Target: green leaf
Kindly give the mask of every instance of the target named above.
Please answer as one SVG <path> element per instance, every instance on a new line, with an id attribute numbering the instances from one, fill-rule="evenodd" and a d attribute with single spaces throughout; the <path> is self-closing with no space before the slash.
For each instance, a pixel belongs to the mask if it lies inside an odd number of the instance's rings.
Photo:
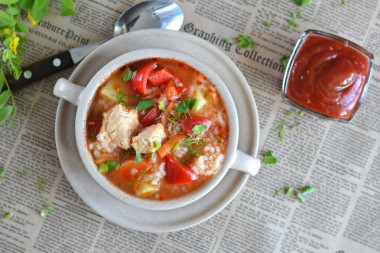
<path id="1" fill-rule="evenodd" d="M 20 0 L 19 4 L 21 5 L 19 6 L 25 10 L 28 10 L 32 8 L 34 3 L 34 0 Z"/>
<path id="2" fill-rule="evenodd" d="M 176 112 L 181 113 L 186 113 L 191 110 L 197 107 L 198 103 L 198 99 L 188 98 L 184 100 L 175 108 L 175 110 Z"/>
<path id="3" fill-rule="evenodd" d="M 299 116 L 303 116 L 304 115 L 304 111 L 302 110 L 300 111 L 299 112 Z"/>
<path id="4" fill-rule="evenodd" d="M 305 7 L 311 4 L 311 0 L 292 0 L 292 2 L 301 7 Z"/>
<path id="5" fill-rule="evenodd" d="M 172 148 L 172 152 L 175 152 L 177 149 L 179 145 L 179 141 L 175 142 Z"/>
<path id="6" fill-rule="evenodd" d="M 298 193 L 297 195 L 299 202 L 304 203 L 305 203 L 305 200 L 303 196 L 301 195 L 303 194 Z"/>
<path id="7" fill-rule="evenodd" d="M 120 103 L 125 106 L 126 106 L 126 103 L 124 99 L 123 95 L 118 95 L 117 98 L 119 102 Z"/>
<path id="8" fill-rule="evenodd" d="M 5 168 L 6 167 L 2 166 L 0 168 L 0 178 L 3 178 L 5 174 Z"/>
<path id="9" fill-rule="evenodd" d="M 43 209 L 41 209 L 40 214 L 41 218 L 46 219 L 46 211 Z"/>
<path id="10" fill-rule="evenodd" d="M 7 102 L 9 99 L 11 95 L 11 92 L 8 90 L 5 91 L 1 93 L 0 94 L 0 109 L 4 107 L 4 106 Z"/>
<path id="11" fill-rule="evenodd" d="M 0 124 L 4 123 L 12 112 L 13 108 L 13 106 L 9 106 L 11 105 L 7 106 L 6 106 L 0 109 Z"/>
<path id="12" fill-rule="evenodd" d="M 137 111 L 142 110 L 144 110 L 152 106 L 153 106 L 154 102 L 153 100 L 147 100 L 143 101 L 140 101 L 135 108 Z"/>
<path id="13" fill-rule="evenodd" d="M 18 176 L 21 177 L 27 176 L 27 172 L 25 171 L 21 172 L 20 173 L 19 171 Z"/>
<path id="14" fill-rule="evenodd" d="M 276 129 L 278 133 L 280 140 L 281 141 L 283 141 L 285 136 L 285 127 L 286 121 L 283 119 L 281 119 L 277 124 Z"/>
<path id="15" fill-rule="evenodd" d="M 29 31 L 28 27 L 22 22 L 20 21 L 18 21 L 16 25 L 16 26 L 20 31 L 24 33 L 28 33 Z"/>
<path id="16" fill-rule="evenodd" d="M 45 210 L 50 211 L 54 209 L 52 205 L 44 205 L 42 208 Z"/>
<path id="17" fill-rule="evenodd" d="M 106 163 L 101 164 L 98 168 L 98 172 L 103 173 L 104 173 L 108 172 L 108 167 Z"/>
<path id="18" fill-rule="evenodd" d="M 141 154 L 136 150 L 135 149 L 136 156 L 134 164 L 136 164 L 142 161 Z"/>
<path id="19" fill-rule="evenodd" d="M 131 80 L 133 73 L 130 69 L 129 66 L 121 75 L 122 79 L 125 81 L 127 81 Z"/>
<path id="20" fill-rule="evenodd" d="M 39 10 L 43 10 L 44 6 L 45 8 L 46 0 L 35 0 L 35 3 L 34 3 L 37 7 Z"/>
<path id="21" fill-rule="evenodd" d="M 38 6 L 37 1 L 34 2 L 32 9 L 32 15 L 35 21 L 41 21 L 46 15 L 49 5 L 49 0 L 46 0 L 45 3 L 45 4 L 41 10 Z"/>
<path id="22" fill-rule="evenodd" d="M 302 123 L 300 123 L 290 126 L 290 130 L 292 131 L 299 127 L 301 124 Z"/>
<path id="23" fill-rule="evenodd" d="M 0 4 L 13 4 L 18 2 L 20 0 L 0 0 Z"/>
<path id="24" fill-rule="evenodd" d="M 287 189 L 286 187 L 285 194 L 287 196 L 292 196 L 294 193 L 294 191 L 292 187 L 288 187 Z"/>
<path id="25" fill-rule="evenodd" d="M 159 110 L 164 111 L 165 109 L 165 105 L 163 101 L 160 101 L 158 106 Z"/>
<path id="26" fill-rule="evenodd" d="M 38 180 L 38 185 L 39 191 L 41 194 L 44 193 L 44 187 L 46 184 L 46 183 L 40 176 Z"/>
<path id="27" fill-rule="evenodd" d="M 16 20 L 13 19 L 12 16 L 11 16 L 5 12 L 1 10 L 0 11 L 0 19 L 3 25 L 4 23 L 7 24 L 12 25 L 12 26 L 16 24 Z"/>
<path id="28" fill-rule="evenodd" d="M 246 48 L 250 45 L 253 50 L 255 48 L 255 44 L 252 40 L 250 36 L 247 36 L 239 35 L 238 40 L 238 46 L 242 48 Z"/>
<path id="29" fill-rule="evenodd" d="M 106 163 L 108 170 L 108 172 L 111 172 L 115 170 L 119 165 L 119 163 L 115 161 L 113 161 L 107 160 Z"/>
<path id="30" fill-rule="evenodd" d="M 309 194 L 315 191 L 315 188 L 311 186 L 306 186 L 302 188 L 301 189 L 299 193 L 299 194 L 304 195 Z"/>
<path id="31" fill-rule="evenodd" d="M 274 195 L 274 197 L 276 197 L 281 193 L 281 189 L 277 189 Z"/>
<path id="32" fill-rule="evenodd" d="M 215 138 L 220 141 L 222 142 L 223 140 L 223 138 L 218 135 L 215 135 Z"/>
<path id="33" fill-rule="evenodd" d="M 207 129 L 207 126 L 205 125 L 195 125 L 192 129 L 194 135 L 198 135 L 202 134 L 203 131 Z"/>
<path id="34" fill-rule="evenodd" d="M 295 28 L 296 28 L 300 25 L 298 23 L 294 23 L 296 22 L 292 19 L 288 20 L 289 25 Z"/>
<path id="35" fill-rule="evenodd" d="M 4 216 L 5 220 L 8 220 L 12 218 L 13 216 L 13 214 L 12 213 L 8 213 Z"/>
<path id="36" fill-rule="evenodd" d="M 62 6 L 61 16 L 67 16 L 74 15 L 75 13 L 74 9 L 73 11 L 74 5 L 74 4 L 72 0 L 61 0 Z"/>
<path id="37" fill-rule="evenodd" d="M 3 72 L 1 70 L 0 75 L 0 91 L 2 91 L 4 85 L 5 77 Z M 1 63 L 0 65 L 1 67 Z"/>
<path id="38" fill-rule="evenodd" d="M 295 116 L 294 112 L 290 111 L 289 110 L 286 114 L 286 116 L 290 117 L 294 117 Z"/>
<path id="39" fill-rule="evenodd" d="M 157 141 L 154 141 L 153 143 L 153 147 L 156 152 L 161 146 L 161 142 Z"/>
<path id="40" fill-rule="evenodd" d="M 277 163 L 277 159 L 273 154 L 273 152 L 269 150 L 267 154 L 267 155 L 264 156 L 264 158 L 263 163 L 266 164 L 275 164 Z"/>
<path id="41" fill-rule="evenodd" d="M 268 27 L 270 27 L 268 28 L 272 27 L 272 24 L 270 22 L 266 21 L 264 21 L 263 24 Z"/>
<path id="42" fill-rule="evenodd" d="M 8 7 L 6 11 L 9 15 L 14 16 L 18 15 L 19 13 L 19 9 L 14 7 Z M 1 3 L 1 0 L 0 1 Z"/>

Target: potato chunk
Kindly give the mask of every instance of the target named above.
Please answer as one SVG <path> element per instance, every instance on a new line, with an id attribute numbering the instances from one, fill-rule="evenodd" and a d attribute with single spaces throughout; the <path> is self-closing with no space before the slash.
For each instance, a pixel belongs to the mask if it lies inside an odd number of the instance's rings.
<path id="1" fill-rule="evenodd" d="M 138 116 L 137 111 L 131 108 L 129 109 L 122 105 L 119 104 L 114 106 L 108 111 L 104 114 L 103 118 L 103 122 L 102 129 L 104 129 L 112 140 L 119 147 L 126 150 L 126 149 L 130 148 L 131 144 L 131 137 L 136 134 L 138 127 Z"/>
<path id="2" fill-rule="evenodd" d="M 132 147 L 136 150 L 141 153 L 151 153 L 155 151 L 154 142 L 162 142 L 166 137 L 166 135 L 162 124 L 158 123 L 144 128 L 142 132 L 138 135 L 132 138 Z"/>

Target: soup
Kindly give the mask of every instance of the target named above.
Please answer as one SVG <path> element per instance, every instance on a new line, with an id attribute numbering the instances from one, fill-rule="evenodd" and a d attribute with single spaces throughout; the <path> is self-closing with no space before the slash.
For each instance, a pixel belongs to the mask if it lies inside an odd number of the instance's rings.
<path id="1" fill-rule="evenodd" d="M 184 63 L 171 59 L 155 58 L 131 63 L 115 71 L 111 75 L 98 89 L 93 99 L 88 113 L 86 134 L 88 147 L 100 172 L 114 185 L 126 193 L 140 198 L 158 200 L 165 200 L 180 197 L 201 187 L 211 179 L 222 168 L 228 144 L 229 134 L 228 115 L 222 99 L 215 87 L 204 75 Z"/>

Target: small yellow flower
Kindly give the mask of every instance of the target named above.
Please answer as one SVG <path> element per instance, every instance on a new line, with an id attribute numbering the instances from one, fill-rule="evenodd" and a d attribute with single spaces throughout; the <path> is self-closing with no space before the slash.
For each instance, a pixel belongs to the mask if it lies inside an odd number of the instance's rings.
<path id="1" fill-rule="evenodd" d="M 34 19 L 32 15 L 32 9 L 29 9 L 28 12 L 28 17 L 30 21 L 32 26 L 33 26 L 37 23 L 39 22 L 35 20 Z"/>
<path id="2" fill-rule="evenodd" d="M 11 35 L 11 31 L 12 33 L 11 29 L 7 28 L 3 30 L 3 33 L 6 34 Z"/>
<path id="3" fill-rule="evenodd" d="M 9 46 L 11 51 L 15 54 L 17 55 L 17 48 L 20 38 L 18 37 L 12 37 L 11 40 L 10 46 Z"/>

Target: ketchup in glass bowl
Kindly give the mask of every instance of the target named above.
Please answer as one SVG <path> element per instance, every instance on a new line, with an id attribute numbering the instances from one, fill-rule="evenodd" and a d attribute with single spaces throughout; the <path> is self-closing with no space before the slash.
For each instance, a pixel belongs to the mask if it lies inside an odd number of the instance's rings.
<path id="1" fill-rule="evenodd" d="M 374 58 L 372 54 L 362 47 L 343 38 L 323 32 L 314 30 L 306 30 L 297 43 L 288 64 L 283 82 L 282 93 L 283 98 L 290 103 L 310 113 L 323 118 L 331 119 L 343 122 L 350 122 L 353 118 L 368 89 L 373 67 Z"/>

